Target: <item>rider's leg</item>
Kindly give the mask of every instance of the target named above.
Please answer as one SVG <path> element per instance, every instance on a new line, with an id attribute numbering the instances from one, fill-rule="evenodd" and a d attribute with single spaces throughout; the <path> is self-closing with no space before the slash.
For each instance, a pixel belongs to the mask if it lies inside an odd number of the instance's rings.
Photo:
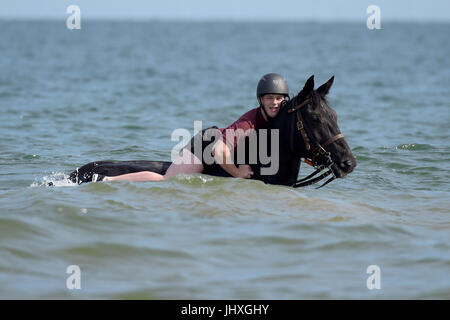
<path id="1" fill-rule="evenodd" d="M 203 172 L 204 167 L 201 161 L 190 151 L 185 148 L 175 160 L 167 170 L 164 176 L 164 179 L 167 179 L 176 175 L 181 174 L 190 174 L 199 173 Z"/>
<path id="2" fill-rule="evenodd" d="M 157 181 L 164 180 L 164 176 L 161 175 L 157 173 L 148 171 L 140 171 L 142 172 L 138 172 L 126 174 L 115 176 L 108 176 L 104 177 L 102 181 L 116 181 L 120 180 L 135 181 Z"/>
<path id="3" fill-rule="evenodd" d="M 138 181 L 159 181 L 164 180 L 179 174 L 186 174 L 201 173 L 203 170 L 203 166 L 200 160 L 193 155 L 189 150 L 183 149 L 182 151 L 175 160 L 170 166 L 164 175 L 149 171 L 145 171 L 109 177 L 105 177 L 102 181 L 115 181 L 119 180 Z"/>

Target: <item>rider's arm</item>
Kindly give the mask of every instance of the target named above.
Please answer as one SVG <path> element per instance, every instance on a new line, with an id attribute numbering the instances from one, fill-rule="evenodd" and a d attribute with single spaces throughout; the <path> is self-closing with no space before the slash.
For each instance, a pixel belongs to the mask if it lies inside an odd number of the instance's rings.
<path id="1" fill-rule="evenodd" d="M 213 149 L 213 153 L 215 160 L 215 162 L 221 166 L 225 171 L 234 177 L 238 177 L 239 175 L 239 171 L 238 169 L 231 158 L 231 153 L 228 146 L 224 143 L 222 139 L 219 139 L 219 140 L 215 145 Z"/>
<path id="2" fill-rule="evenodd" d="M 212 152 L 215 158 L 215 162 L 221 166 L 225 171 L 234 177 L 250 178 L 253 173 L 248 165 L 243 165 L 236 167 L 231 157 L 231 153 L 229 148 L 227 144 L 226 145 L 221 138 L 215 145 Z"/>

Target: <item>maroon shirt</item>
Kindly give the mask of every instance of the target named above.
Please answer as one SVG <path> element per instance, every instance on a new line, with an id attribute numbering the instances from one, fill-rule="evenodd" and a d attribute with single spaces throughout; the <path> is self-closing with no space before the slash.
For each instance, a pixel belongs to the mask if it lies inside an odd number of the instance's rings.
<path id="1" fill-rule="evenodd" d="M 266 121 L 262 114 L 261 107 L 257 107 L 249 111 L 243 115 L 237 120 L 229 126 L 225 128 L 220 128 L 223 138 L 223 140 L 229 147 L 236 148 L 239 140 L 244 137 L 249 135 L 253 130 L 258 130 L 266 125 Z M 234 131 L 234 141 L 226 141 L 226 130 L 230 130 L 230 129 Z"/>

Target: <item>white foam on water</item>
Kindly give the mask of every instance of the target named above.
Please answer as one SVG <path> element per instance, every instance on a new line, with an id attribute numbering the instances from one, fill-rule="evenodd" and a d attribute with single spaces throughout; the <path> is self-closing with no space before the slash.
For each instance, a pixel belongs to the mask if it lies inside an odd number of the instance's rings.
<path id="1" fill-rule="evenodd" d="M 76 186 L 79 184 L 73 182 L 69 180 L 69 175 L 63 172 L 53 172 L 52 174 L 45 176 L 43 176 L 40 180 L 36 180 L 29 186 L 32 187 L 41 187 L 43 186 L 48 187 L 52 186 L 53 187 L 59 187 Z"/>
<path id="2" fill-rule="evenodd" d="M 202 184 L 204 184 L 208 182 L 212 181 L 215 179 L 213 177 L 209 177 L 199 174 L 180 174 L 176 176 L 175 177 L 176 180 L 185 181 L 190 182 L 188 183 L 194 182 L 201 181 Z"/>

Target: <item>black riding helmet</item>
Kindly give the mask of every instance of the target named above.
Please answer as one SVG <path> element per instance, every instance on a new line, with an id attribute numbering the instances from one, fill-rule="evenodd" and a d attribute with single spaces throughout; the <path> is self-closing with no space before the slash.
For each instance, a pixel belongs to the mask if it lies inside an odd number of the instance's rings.
<path id="1" fill-rule="evenodd" d="M 287 83 L 284 77 L 276 73 L 270 73 L 263 76 L 259 81 L 257 87 L 257 98 L 261 108 L 264 113 L 266 113 L 259 99 L 262 95 L 269 94 L 280 94 L 285 96 L 285 98 L 289 99 L 289 91 Z"/>
<path id="2" fill-rule="evenodd" d="M 265 94 L 281 94 L 288 97 L 289 95 L 289 91 L 287 83 L 285 79 L 280 75 L 276 73 L 270 73 L 265 75 L 259 80 L 257 88 L 257 98 Z"/>

